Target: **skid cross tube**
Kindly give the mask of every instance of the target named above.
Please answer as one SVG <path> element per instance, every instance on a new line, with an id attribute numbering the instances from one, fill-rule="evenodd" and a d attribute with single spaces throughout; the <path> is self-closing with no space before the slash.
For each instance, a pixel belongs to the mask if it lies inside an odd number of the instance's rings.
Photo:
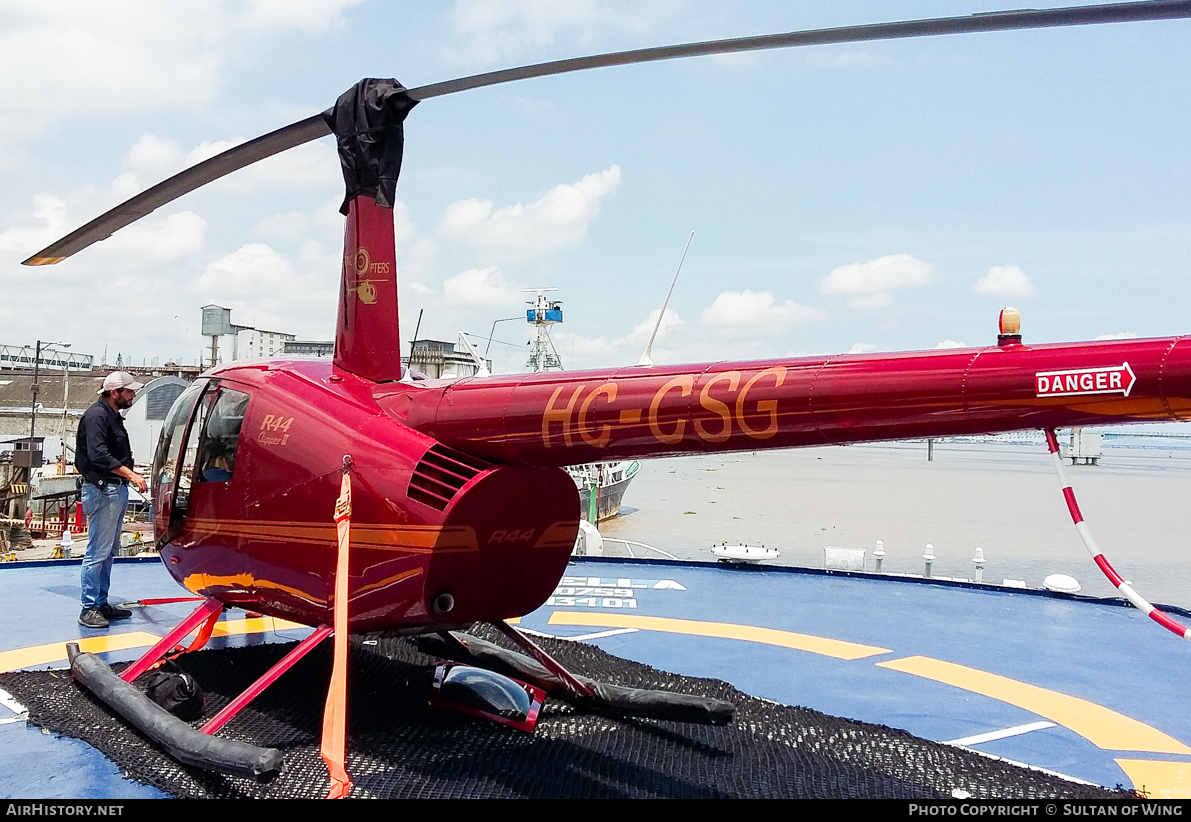
<path id="1" fill-rule="evenodd" d="M 164 656 L 175 648 L 179 642 L 195 628 L 205 621 L 216 620 L 224 605 L 217 599 L 209 598 L 181 622 L 139 659 L 123 672 L 120 677 L 123 681 L 130 683 L 160 660 Z"/>
<path id="2" fill-rule="evenodd" d="M 143 607 L 186 602 L 202 602 L 207 599 L 204 597 L 174 597 L 170 598 L 153 598 L 122 602 L 121 607 Z"/>
<path id="3" fill-rule="evenodd" d="M 332 628 L 328 624 L 317 627 L 307 638 L 303 640 L 284 657 L 237 697 L 224 707 L 220 712 L 200 728 L 201 732 L 209 735 L 215 733 L 233 718 L 257 696 L 272 684 L 301 659 L 320 644 L 322 640 L 332 633 Z"/>
<path id="4" fill-rule="evenodd" d="M 580 681 L 564 667 L 525 635 L 506 622 L 502 620 L 491 624 L 512 641 L 530 653 L 541 664 L 570 687 L 575 694 L 581 697 L 589 698 L 594 695 L 593 689 L 588 685 Z"/>

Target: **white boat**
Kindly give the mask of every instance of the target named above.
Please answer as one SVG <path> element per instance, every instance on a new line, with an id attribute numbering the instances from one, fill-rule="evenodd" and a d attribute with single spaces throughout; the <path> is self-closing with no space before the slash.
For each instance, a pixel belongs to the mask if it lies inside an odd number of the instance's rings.
<path id="1" fill-rule="evenodd" d="M 781 554 L 777 549 L 740 543 L 736 544 L 729 544 L 725 542 L 711 547 L 713 555 L 721 562 L 732 563 L 758 563 L 763 561 L 777 559 Z"/>

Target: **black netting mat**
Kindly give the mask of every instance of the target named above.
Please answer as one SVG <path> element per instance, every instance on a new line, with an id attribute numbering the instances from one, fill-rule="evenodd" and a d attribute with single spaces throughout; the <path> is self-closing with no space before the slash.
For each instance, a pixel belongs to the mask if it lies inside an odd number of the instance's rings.
<path id="1" fill-rule="evenodd" d="M 1105 789 L 1085 786 L 917 738 L 901 731 L 832 717 L 809 709 L 784 706 L 749 696 L 720 681 L 677 676 L 614 657 L 583 643 L 541 640 L 551 654 L 583 675 L 623 685 L 679 691 L 727 699 L 739 707 L 734 723 L 721 728 L 647 720 L 624 720 L 583 713 L 550 698 L 533 735 L 427 705 L 435 661 L 403 639 L 383 639 L 371 644 L 352 641 L 350 669 L 348 767 L 357 797 L 829 797 L 950 798 L 956 788 L 978 798 L 1083 798 L 1121 796 Z M 33 723 L 92 744 L 135 778 L 179 797 L 323 797 L 330 782 L 317 749 L 331 653 L 329 641 L 305 658 L 222 730 L 220 735 L 283 750 L 286 771 L 265 785 L 181 766 L 143 740 L 62 671 L 17 672 L 0 676 L 0 685 L 27 706 Z M 208 718 L 284 655 L 293 645 L 266 644 L 252 647 L 192 653 L 178 663 L 206 689 Z M 495 642 L 495 634 L 476 632 Z"/>

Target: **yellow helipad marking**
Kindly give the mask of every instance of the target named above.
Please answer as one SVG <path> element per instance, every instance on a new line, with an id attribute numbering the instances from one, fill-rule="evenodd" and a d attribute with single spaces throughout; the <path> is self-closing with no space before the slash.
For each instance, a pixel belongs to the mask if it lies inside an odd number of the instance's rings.
<path id="1" fill-rule="evenodd" d="M 1103 749 L 1154 752 L 1191 755 L 1191 748 L 1153 727 L 1089 701 L 970 667 L 921 656 L 914 656 L 876 664 L 880 667 L 900 671 L 960 688 L 1011 704 L 1037 714 L 1066 727 Z"/>
<path id="2" fill-rule="evenodd" d="M 54 643 L 0 652 L 0 673 L 61 662 L 67 660 L 66 643 L 78 641 L 81 651 L 92 653 L 100 653 L 150 647 L 160 640 L 162 636 L 142 631 L 134 631 L 77 639 L 66 639 Z M 267 617 L 258 617 L 238 620 L 226 620 L 217 623 L 211 636 L 218 637 L 254 634 L 298 628 L 310 627 L 279 618 Z"/>
<path id="3" fill-rule="evenodd" d="M 1155 728 L 1086 700 L 972 668 L 927 657 L 916 656 L 875 663 L 881 667 L 916 675 L 1006 702 L 1050 719 L 1085 738 L 1102 749 L 1191 755 L 1191 748 Z M 739 639 L 818 653 L 850 660 L 891 652 L 887 649 L 784 631 L 743 625 L 609 613 L 556 611 L 550 616 L 549 624 L 590 627 L 632 628 L 698 636 Z M 1191 763 L 1132 759 L 1115 759 L 1137 788 L 1144 788 L 1151 797 L 1191 798 Z"/>
<path id="4" fill-rule="evenodd" d="M 1125 759 L 1116 759 L 1117 764 L 1123 769 L 1137 789 L 1144 790 L 1148 798 L 1161 799 L 1191 799 L 1191 762 L 1179 762 Z"/>
<path id="5" fill-rule="evenodd" d="M 43 645 L 0 652 L 0 672 L 6 672 L 28 667 L 45 665 L 67 659 L 66 642 L 78 642 L 81 650 L 90 653 L 101 653 L 150 646 L 160 640 L 160 636 L 139 631 L 76 639 L 69 639 Z"/>
<path id="6" fill-rule="evenodd" d="M 980 670 L 927 657 L 915 656 L 876 663 L 881 667 L 926 678 L 1006 702 L 1045 717 L 1077 733 L 1102 749 L 1191 755 L 1191 748 L 1157 729 L 1092 702 Z M 811 652 L 850 661 L 892 652 L 888 649 L 799 633 L 745 625 L 622 614 L 555 611 L 550 617 L 549 624 L 588 627 L 631 628 L 677 634 L 742 640 Z M 152 646 L 161 637 L 140 630 L 57 642 L 0 652 L 0 673 L 66 660 L 66 643 L 77 641 L 82 651 L 100 653 Z M 1151 798 L 1191 799 L 1191 762 L 1127 759 L 1115 759 L 1137 788 L 1144 788 Z M 310 627 L 279 618 L 255 617 L 217 622 L 212 636 L 242 635 Z"/>
<path id="7" fill-rule="evenodd" d="M 549 624 L 591 627 L 630 628 L 671 633 L 742 640 L 811 652 L 846 660 L 854 660 L 889 653 L 889 649 L 781 630 L 734 624 L 611 613 L 563 612 L 555 611 L 550 618 Z"/>
<path id="8" fill-rule="evenodd" d="M 212 633 L 213 637 L 262 633 L 270 631 L 279 631 L 297 628 L 308 628 L 309 626 L 279 618 L 263 616 L 262 617 L 248 618 L 240 620 L 226 620 L 216 623 Z"/>

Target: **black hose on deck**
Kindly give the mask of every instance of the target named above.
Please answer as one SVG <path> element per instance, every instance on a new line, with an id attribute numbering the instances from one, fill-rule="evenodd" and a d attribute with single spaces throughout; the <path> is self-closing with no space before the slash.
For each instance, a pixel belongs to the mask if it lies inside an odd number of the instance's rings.
<path id="1" fill-rule="evenodd" d="M 121 717 L 182 764 L 231 775 L 248 777 L 263 781 L 279 773 L 284 765 L 280 750 L 259 747 L 238 741 L 225 739 L 205 734 L 167 712 L 130 684 L 120 679 L 103 660 L 92 654 L 79 652 L 76 642 L 67 645 L 73 677 Z"/>

